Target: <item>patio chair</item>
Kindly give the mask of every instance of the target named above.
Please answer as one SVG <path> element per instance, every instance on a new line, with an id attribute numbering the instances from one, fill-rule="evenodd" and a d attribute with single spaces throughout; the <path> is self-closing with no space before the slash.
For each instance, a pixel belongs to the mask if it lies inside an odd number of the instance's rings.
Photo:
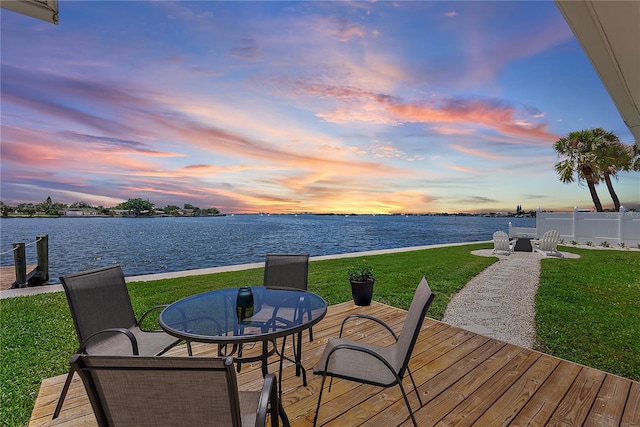
<path id="1" fill-rule="evenodd" d="M 292 289 L 307 290 L 308 286 L 308 270 L 309 254 L 284 254 L 268 253 L 265 258 L 264 279 L 264 284 L 267 288 L 284 289 Z M 302 331 L 298 335 L 297 345 L 294 338 L 294 344 L 297 364 L 296 369 L 296 376 L 300 376 L 301 368 L 299 361 L 301 357 L 301 353 Z M 309 328 L 309 341 L 313 343 L 313 329 Z M 306 386 L 306 376 L 303 381 Z"/>
<path id="2" fill-rule="evenodd" d="M 563 257 L 563 254 L 557 249 L 557 245 L 559 241 L 559 235 L 558 231 L 554 230 L 548 230 L 543 236 L 540 240 L 533 242 L 535 243 L 534 248 L 536 251 L 548 256 L 554 256 Z"/>
<path id="3" fill-rule="evenodd" d="M 397 336 L 387 324 L 376 318 L 368 315 L 358 314 L 347 316 L 343 321 L 340 332 L 340 338 L 330 338 L 319 361 L 314 369 L 314 374 L 322 375 L 322 380 L 314 422 L 316 426 L 325 382 L 327 376 L 334 377 L 387 388 L 397 384 L 401 391 L 413 424 L 417 426 L 415 418 L 402 382 L 406 370 L 409 376 L 421 406 L 422 402 L 414 380 L 408 366 L 410 358 L 418 336 L 427 310 L 435 296 L 430 289 L 424 276 L 416 290 L 404 323 L 402 331 Z M 352 318 L 360 318 L 377 322 L 390 332 L 397 342 L 389 347 L 384 347 L 373 344 L 356 342 L 342 338 L 345 323 Z M 329 391 L 331 387 L 330 380 Z"/>
<path id="4" fill-rule="evenodd" d="M 181 341 L 159 330 L 143 330 L 140 325 L 150 313 L 165 307 L 164 305 L 153 307 L 136 320 L 123 273 L 119 265 L 91 270 L 60 277 L 67 299 L 74 323 L 79 344 L 78 353 L 110 355 L 130 355 L 153 356 L 160 355 Z M 74 373 L 72 368 L 69 372 L 52 418 L 57 418 L 60 412 Z M 190 343 L 187 343 L 188 353 L 192 355 Z"/>
<path id="5" fill-rule="evenodd" d="M 510 255 L 512 251 L 508 234 L 503 231 L 497 230 L 493 235 L 493 239 L 494 247 L 491 254 L 498 253 L 503 253 L 506 255 Z"/>
<path id="6" fill-rule="evenodd" d="M 264 284 L 267 288 L 282 289 L 292 289 L 307 290 L 308 284 L 308 270 L 309 254 L 267 254 L 265 258 L 264 279 Z M 311 328 L 309 331 L 310 341 L 313 342 L 313 333 Z"/>
<path id="7" fill-rule="evenodd" d="M 302 290 L 307 290 L 308 282 L 308 270 L 309 254 L 299 254 L 267 253 L 265 259 L 264 276 L 263 285 L 269 289 Z M 273 311 L 269 313 L 266 307 L 270 305 L 268 300 L 263 302 L 262 311 L 262 317 L 258 315 L 254 317 L 254 321 L 263 320 L 267 326 L 276 319 L 277 313 L 281 310 L 301 310 L 303 316 L 305 308 L 296 307 L 299 300 L 295 299 L 288 305 L 273 307 Z M 302 332 L 297 334 L 297 343 L 294 336 L 294 350 L 296 366 L 296 376 L 303 375 L 303 382 L 306 387 L 306 376 L 300 363 L 302 347 Z M 311 327 L 309 330 L 309 341 L 313 342 L 313 331 Z M 242 345 L 239 348 L 239 355 L 242 355 Z M 240 372 L 240 364 L 238 364 L 238 372 Z M 269 319 L 264 317 L 268 315 Z"/>
<path id="8" fill-rule="evenodd" d="M 277 386 L 274 374 L 267 374 L 261 391 L 238 391 L 237 379 L 233 366 L 233 358 L 113 356 L 99 356 L 76 354 L 71 360 L 72 368 L 79 373 L 90 401 L 99 426 L 233 426 L 266 426 L 269 414 L 271 427 L 278 427 L 278 401 Z"/>
<path id="9" fill-rule="evenodd" d="M 306 290 L 308 283 L 308 270 L 309 254 L 282 254 L 268 253 L 265 258 L 264 279 L 264 286 L 269 288 L 288 289 L 292 288 L 295 289 Z"/>

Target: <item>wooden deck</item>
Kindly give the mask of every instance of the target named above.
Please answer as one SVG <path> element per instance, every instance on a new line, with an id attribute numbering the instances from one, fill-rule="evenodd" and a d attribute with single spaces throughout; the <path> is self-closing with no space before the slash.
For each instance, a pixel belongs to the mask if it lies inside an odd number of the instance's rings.
<path id="1" fill-rule="evenodd" d="M 420 426 L 445 425 L 499 426 L 503 425 L 622 426 L 640 426 L 640 383 L 475 334 L 431 319 L 426 319 L 410 364 L 424 404 L 415 414 Z M 312 424 L 321 378 L 312 374 L 311 369 L 319 357 L 328 338 L 337 335 L 340 323 L 345 315 L 354 312 L 368 313 L 383 319 L 396 330 L 400 330 L 405 312 L 376 302 L 368 307 L 357 307 L 349 302 L 330 307 L 324 320 L 313 328 L 315 341 L 311 344 L 304 335 L 303 360 L 308 372 L 308 386 L 303 388 L 301 378 L 295 377 L 293 366 L 286 367 L 283 373 L 283 404 L 293 426 L 307 426 Z M 410 420 L 398 387 L 383 389 L 335 379 L 331 392 L 325 391 L 319 417 L 319 424 L 329 426 L 411 426 Z M 60 426 L 97 425 L 80 380 L 76 376 L 60 416 L 55 422 L 50 420 L 66 375 L 43 380 L 29 426 Z M 351 337 L 390 345 L 389 336 L 369 323 L 353 321 L 348 330 Z M 258 389 L 262 380 L 259 365 L 244 365 L 238 379 L 241 389 Z M 209 345 L 196 345 L 194 349 L 197 355 L 212 355 L 216 347 Z M 416 396 L 408 378 L 405 382 L 413 409 L 419 408 Z M 187 355 L 183 345 L 170 350 L 172 355 Z M 278 372 L 275 356 L 269 367 L 269 372 Z"/>

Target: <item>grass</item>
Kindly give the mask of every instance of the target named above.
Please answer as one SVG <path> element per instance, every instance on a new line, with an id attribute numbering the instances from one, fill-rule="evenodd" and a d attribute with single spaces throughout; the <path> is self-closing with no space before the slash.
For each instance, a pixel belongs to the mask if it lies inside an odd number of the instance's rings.
<path id="1" fill-rule="evenodd" d="M 582 258 L 569 260 L 543 259 L 540 284 L 536 298 L 536 320 L 537 340 L 543 352 L 618 375 L 640 381 L 640 254 L 636 251 L 608 251 L 571 248 L 571 252 L 579 254 Z"/>
<path id="2" fill-rule="evenodd" d="M 580 253 L 581 259 L 543 259 L 541 283 L 537 304 L 537 327 L 541 349 L 550 354 L 630 378 L 640 380 L 640 262 L 640 253 L 628 251 L 607 251 L 570 248 L 571 252 Z M 42 379 L 66 373 L 69 359 L 77 347 L 73 323 L 63 293 L 53 293 L 0 300 L 0 398 L 0 426 L 20 426 L 27 425 Z M 373 267 L 376 279 L 374 299 L 396 307 L 407 309 L 420 278 L 426 276 L 437 297 L 428 313 L 429 318 L 441 319 L 449 299 L 473 277 L 494 262 L 495 258 L 476 257 L 470 254 L 471 250 L 493 247 L 485 243 L 365 257 Z M 129 286 L 133 306 L 138 316 L 154 305 L 172 302 L 189 295 L 212 289 L 262 283 L 263 269 L 259 269 L 136 283 Z M 341 259 L 311 262 L 309 269 L 309 288 L 323 297 L 331 305 L 352 299 L 345 271 L 356 259 Z"/>

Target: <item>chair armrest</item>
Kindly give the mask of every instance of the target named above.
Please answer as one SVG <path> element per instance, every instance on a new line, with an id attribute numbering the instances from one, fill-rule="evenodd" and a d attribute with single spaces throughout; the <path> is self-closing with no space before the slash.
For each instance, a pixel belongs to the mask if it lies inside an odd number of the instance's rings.
<path id="1" fill-rule="evenodd" d="M 375 322 L 383 326 L 386 330 L 390 332 L 393 337 L 397 340 L 398 338 L 395 332 L 386 323 L 379 319 L 375 317 L 368 315 L 356 313 L 346 316 L 341 325 L 339 337 L 342 338 L 343 330 L 345 323 L 349 320 L 353 318 L 360 318 L 370 320 Z"/>
<path id="2" fill-rule="evenodd" d="M 158 305 L 148 310 L 144 313 L 143 314 L 137 322 L 136 325 L 142 330 L 146 332 L 160 332 L 162 331 L 158 329 L 154 330 L 146 330 L 142 329 L 142 324 L 145 318 L 151 313 L 157 310 L 166 308 L 169 304 L 164 304 L 162 305 Z"/>
<path id="3" fill-rule="evenodd" d="M 169 326 L 182 325 L 185 332 L 193 332 L 188 327 L 189 323 L 200 322 L 204 320 L 211 322 L 215 325 L 219 334 L 223 334 L 224 330 L 219 322 L 215 319 L 209 316 L 203 316 L 188 318 L 184 311 L 180 308 L 174 308 L 180 314 L 181 318 L 180 320 L 176 320 L 170 323 L 169 322 Z M 161 305 L 153 308 L 148 311 L 145 315 L 157 308 L 161 307 L 165 307 L 168 305 Z M 154 332 L 164 332 L 161 330 L 157 331 L 151 331 Z M 140 320 L 141 321 L 143 320 L 144 314 Z"/>
<path id="4" fill-rule="evenodd" d="M 278 426 L 278 405 L 277 382 L 274 374 L 267 374 L 264 379 L 264 383 L 260 395 L 256 417 L 256 427 L 261 426 L 266 426 L 266 419 L 268 411 L 271 414 L 272 426 Z"/>
<path id="5" fill-rule="evenodd" d="M 263 323 L 263 328 L 276 328 L 280 325 L 287 327 L 294 325 L 296 321 L 300 320 L 301 321 L 305 312 L 310 313 L 312 310 L 309 301 L 303 296 L 292 296 L 276 305 L 273 305 L 273 311 L 270 319 Z M 293 309 L 293 322 L 283 317 L 278 316 L 280 309 Z M 272 306 L 267 303 L 262 306 Z M 295 289 L 287 288 L 287 290 L 297 290 Z M 277 288 L 269 288 L 273 290 Z"/>
<path id="6" fill-rule="evenodd" d="M 367 348 L 359 346 L 356 344 L 344 343 L 338 345 L 331 349 L 331 350 L 327 356 L 323 372 L 327 375 L 327 368 L 333 354 L 340 350 L 355 351 L 365 353 L 377 359 L 389 369 L 395 376 L 398 380 L 398 374 L 387 360 L 377 353 Z"/>
<path id="7" fill-rule="evenodd" d="M 77 353 L 84 353 L 88 344 L 90 340 L 99 335 L 107 333 L 121 333 L 127 336 L 131 342 L 133 355 L 139 355 L 139 351 L 136 337 L 134 335 L 129 329 L 123 328 L 109 328 L 97 332 L 93 334 L 83 341 L 78 349 Z"/>
<path id="8" fill-rule="evenodd" d="M 295 295 L 297 296 L 291 296 L 282 301 L 279 301 L 278 304 L 273 304 L 274 312 L 273 317 L 277 316 L 277 312 L 282 308 L 288 308 L 298 310 L 301 303 L 304 302 L 304 297 Z M 267 301 L 267 305 L 269 305 L 268 303 Z M 273 289 L 275 288 L 270 288 Z"/>

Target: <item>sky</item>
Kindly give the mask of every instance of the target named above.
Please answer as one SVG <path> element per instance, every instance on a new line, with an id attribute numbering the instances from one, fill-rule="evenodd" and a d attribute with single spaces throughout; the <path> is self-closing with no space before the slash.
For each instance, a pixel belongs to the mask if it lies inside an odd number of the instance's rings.
<path id="1" fill-rule="evenodd" d="M 376 2 L 280 1 L 61 1 L 59 26 L 1 9 L 1 81 L 0 200 L 9 205 L 46 200 L 70 204 L 81 201 L 108 208 L 133 197 L 151 201 L 158 207 L 189 204 L 202 208 L 216 207 L 224 213 L 414 213 L 515 211 L 518 204 L 525 210 L 565 210 L 594 207 L 586 185 L 561 183 L 552 166 L 559 161 L 552 144 L 571 131 L 599 127 L 615 132 L 625 144 L 635 142 L 577 40 L 553 1 L 442 1 L 380 1 Z M 640 173 L 620 173 L 614 186 L 624 207 L 640 209 Z M 604 183 L 596 188 L 605 209 L 613 205 Z"/>

